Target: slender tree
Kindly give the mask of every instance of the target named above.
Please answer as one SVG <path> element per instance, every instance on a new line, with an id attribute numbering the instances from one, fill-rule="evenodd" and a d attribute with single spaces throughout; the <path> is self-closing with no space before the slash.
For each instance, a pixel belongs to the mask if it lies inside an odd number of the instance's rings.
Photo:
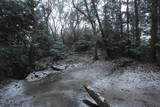
<path id="1" fill-rule="evenodd" d="M 139 25 L 139 14 L 138 10 L 139 12 L 138 7 L 138 0 L 134 0 L 135 16 L 135 33 L 136 41 L 136 45 L 139 46 L 140 44 L 140 38 Z"/>
<path id="2" fill-rule="evenodd" d="M 158 33 L 160 37 L 160 0 L 158 0 Z"/>
<path id="3" fill-rule="evenodd" d="M 84 15 L 84 18 L 85 16 L 90 23 L 93 30 L 93 34 L 96 34 L 96 28 L 94 22 L 94 21 L 91 16 L 90 13 L 89 8 L 87 4 L 87 1 L 85 0 L 84 1 L 86 9 L 87 12 L 83 12 L 80 8 L 75 5 L 74 0 L 72 0 L 73 7 L 82 14 Z"/>
<path id="4" fill-rule="evenodd" d="M 127 22 L 127 32 L 128 42 L 129 40 L 129 0 L 127 0 L 127 6 L 126 10 Z"/>
<path id="5" fill-rule="evenodd" d="M 158 25 L 157 20 L 158 22 L 158 11 L 157 13 L 158 8 L 157 10 L 158 4 L 158 0 L 152 0 L 151 16 L 151 20 L 152 24 L 151 29 L 151 46 L 152 50 L 151 51 L 152 59 L 155 60 L 156 60 L 156 49 L 155 45 L 157 42 L 157 37 Z"/>
<path id="6" fill-rule="evenodd" d="M 95 3 L 95 0 L 91 0 L 91 4 L 92 3 L 95 14 L 96 17 L 98 22 L 100 31 L 101 31 L 102 39 L 105 43 L 104 39 L 105 41 L 105 34 L 103 29 L 102 24 L 100 20 L 99 15 L 97 9 L 97 7 Z M 98 45 L 98 41 L 99 43 L 98 38 L 95 45 L 95 54 L 94 59 L 97 60 L 98 58 L 97 51 Z"/>
<path id="7" fill-rule="evenodd" d="M 120 13 L 119 15 L 121 16 L 119 16 L 120 18 L 120 29 L 121 37 L 123 37 L 123 25 L 122 12 L 122 0 L 119 1 L 119 5 L 120 11 L 119 9 Z"/>
<path id="8" fill-rule="evenodd" d="M 69 18 L 69 23 L 70 21 L 69 25 L 71 29 L 73 36 L 73 42 L 76 42 L 78 37 L 77 35 L 77 31 L 76 31 L 79 24 L 80 20 L 79 12 L 76 10 L 75 10 L 71 12 Z"/>
<path id="9" fill-rule="evenodd" d="M 95 23 L 94 19 L 91 17 L 91 14 L 89 9 L 88 4 L 86 0 L 84 0 L 84 4 L 87 12 L 86 13 L 79 8 L 74 4 L 74 0 L 72 0 L 73 7 L 76 9 L 78 10 L 76 11 L 78 11 L 86 17 L 90 23 L 93 31 L 93 35 L 95 35 L 97 37 L 97 35 Z M 97 40 L 99 39 L 97 39 L 95 45 L 94 55 L 94 59 L 97 60 L 98 58 L 98 54 L 97 49 L 98 51 L 97 47 L 98 49 L 98 44 Z"/>
<path id="10" fill-rule="evenodd" d="M 95 14 L 96 17 L 99 25 L 99 28 L 101 32 L 102 38 L 106 37 L 105 36 L 104 30 L 103 29 L 102 24 L 100 20 L 99 15 L 97 9 L 97 7 L 95 3 L 95 0 L 91 0 L 91 4 L 92 3 Z"/>

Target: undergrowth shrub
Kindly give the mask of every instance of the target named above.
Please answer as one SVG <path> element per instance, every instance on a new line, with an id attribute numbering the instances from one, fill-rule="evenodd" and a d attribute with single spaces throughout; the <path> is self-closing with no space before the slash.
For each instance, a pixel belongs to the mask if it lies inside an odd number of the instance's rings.
<path id="1" fill-rule="evenodd" d="M 25 53 L 22 47 L 8 47 L 6 48 L 1 48 L 0 51 L 0 75 L 3 75 L 8 77 L 12 77 L 16 76 L 20 77 L 24 78 L 23 77 L 26 73 L 25 64 L 26 66 L 25 62 L 23 62 L 21 58 L 22 58 L 22 57 Z"/>
<path id="2" fill-rule="evenodd" d="M 76 42 L 73 46 L 74 51 L 80 52 L 81 51 L 87 51 L 89 48 L 90 50 L 90 48 L 92 44 L 92 42 L 90 41 L 84 40 L 80 40 Z"/>
<path id="3" fill-rule="evenodd" d="M 130 56 L 139 60 L 145 61 L 149 61 L 151 58 L 151 53 L 150 55 L 151 49 L 150 45 L 146 42 L 142 41 L 143 42 L 139 45 L 141 46 L 135 47 L 131 47 L 129 50 L 129 54 Z"/>
<path id="4" fill-rule="evenodd" d="M 65 58 L 67 50 L 67 47 L 61 42 L 55 41 L 51 47 L 48 52 L 48 56 L 50 56 L 54 59 L 52 60 L 57 60 Z"/>

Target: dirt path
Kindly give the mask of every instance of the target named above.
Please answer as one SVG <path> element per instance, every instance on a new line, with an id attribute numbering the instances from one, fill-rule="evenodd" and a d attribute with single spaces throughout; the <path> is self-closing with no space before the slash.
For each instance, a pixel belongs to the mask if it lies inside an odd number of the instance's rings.
<path id="1" fill-rule="evenodd" d="M 81 100 L 87 99 L 92 100 L 87 94 L 84 90 L 82 86 L 86 84 L 92 87 L 104 97 L 107 99 L 111 107 L 160 107 L 160 73 L 156 72 L 159 68 L 149 64 L 145 64 L 139 63 L 135 61 L 130 65 L 123 67 L 116 66 L 120 62 L 119 60 L 111 61 L 99 61 L 93 62 L 91 57 L 88 55 L 73 55 L 64 60 L 60 61 L 56 64 L 67 69 L 60 72 L 56 72 L 51 70 L 44 71 L 29 75 L 27 80 L 21 81 L 17 81 L 15 80 L 6 86 L 0 89 L 0 106 L 3 107 L 87 107 Z M 38 75 L 39 79 L 35 78 L 35 74 Z"/>

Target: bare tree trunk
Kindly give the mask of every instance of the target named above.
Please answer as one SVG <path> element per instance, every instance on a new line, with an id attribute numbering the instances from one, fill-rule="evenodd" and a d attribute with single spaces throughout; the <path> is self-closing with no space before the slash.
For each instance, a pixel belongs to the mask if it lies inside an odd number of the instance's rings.
<path id="1" fill-rule="evenodd" d="M 51 8 L 51 0 L 48 0 L 47 3 L 47 10 L 46 15 L 48 16 L 45 16 L 45 20 L 47 28 L 47 33 L 51 32 L 48 30 L 50 29 L 49 24 L 49 17 L 52 11 Z"/>
<path id="2" fill-rule="evenodd" d="M 90 23 L 93 31 L 93 35 L 97 36 L 96 28 L 93 20 L 92 19 L 92 18 L 89 11 L 88 5 L 86 0 L 84 0 L 85 5 L 87 12 L 87 14 L 81 10 L 77 7 L 76 6 L 74 3 L 74 0 L 72 0 L 73 7 L 76 9 L 78 10 L 76 11 L 78 11 L 86 17 Z M 96 40 L 95 45 L 94 55 L 94 59 L 97 60 L 98 58 L 98 43 L 97 45 L 98 41 L 97 43 L 98 40 Z"/>
<path id="3" fill-rule="evenodd" d="M 97 9 L 97 7 L 94 0 L 91 0 L 94 10 L 96 16 L 99 26 L 99 28 L 101 32 L 102 38 L 106 37 L 105 36 L 105 34 L 103 30 L 102 24 L 100 20 L 99 15 Z"/>
<path id="4" fill-rule="evenodd" d="M 86 17 L 90 23 L 93 31 L 93 34 L 95 34 L 96 30 L 94 23 L 91 16 L 90 15 L 89 9 L 87 3 L 87 2 L 88 1 L 84 0 L 86 9 L 87 10 L 87 14 L 81 10 L 77 7 L 76 6 L 74 3 L 74 0 L 72 0 L 73 7 L 76 9 L 78 10 L 76 11 L 78 11 Z"/>
<path id="5" fill-rule="evenodd" d="M 158 4 L 158 0 L 152 0 L 152 4 L 151 15 L 152 24 L 151 29 L 151 46 L 152 50 L 151 51 L 152 59 L 155 60 L 156 60 L 156 49 L 155 45 L 157 42 L 157 37 L 158 23 L 157 24 L 158 18 L 158 14 L 157 10 Z"/>
<path id="6" fill-rule="evenodd" d="M 98 54 L 98 40 L 96 40 L 94 52 L 94 60 L 98 60 L 99 59 Z"/>
<path id="7" fill-rule="evenodd" d="M 127 8 L 126 12 L 127 18 L 127 33 L 128 43 L 129 41 L 129 37 L 130 39 L 129 34 L 129 0 L 127 0 Z"/>
<path id="8" fill-rule="evenodd" d="M 61 32 L 61 36 L 63 44 L 65 44 L 65 41 L 63 31 L 63 26 L 62 24 Z"/>
<path id="9" fill-rule="evenodd" d="M 134 1 L 135 11 L 135 19 L 136 17 L 135 23 L 136 31 L 135 29 L 136 42 L 136 46 L 139 46 L 140 44 L 140 38 L 139 25 L 139 19 L 138 14 L 139 16 L 138 9 L 138 0 L 136 0 Z"/>
<path id="10" fill-rule="evenodd" d="M 95 29 L 94 23 L 91 16 L 90 16 L 89 8 L 88 8 L 87 1 L 86 0 L 83 1 L 85 2 L 85 6 L 86 6 L 87 11 L 91 24 L 92 25 L 93 33 L 97 37 L 96 28 Z M 93 58 L 94 60 L 98 60 L 100 58 L 98 57 L 98 38 L 95 43 L 95 41 L 94 58 Z M 98 13 L 96 13 L 97 14 L 96 17 L 98 17 L 99 20 L 99 16 L 98 16 Z M 92 4 L 96 5 L 93 2 L 92 0 Z M 100 20 L 98 22 L 100 22 Z M 103 33 L 101 32 L 103 34 Z M 94 8 L 95 9 L 95 8 Z M 96 10 L 95 11 L 96 11 Z M 103 36 L 103 35 L 102 35 Z"/>
<path id="11" fill-rule="evenodd" d="M 160 0 L 158 0 L 158 36 L 160 36 Z"/>
<path id="12" fill-rule="evenodd" d="M 105 34 L 103 29 L 102 24 L 100 20 L 99 15 L 97 10 L 97 7 L 94 0 L 91 0 L 94 10 L 99 25 L 99 28 L 101 32 L 101 35 L 102 35 L 102 39 L 104 43 L 108 41 L 105 41 Z M 98 59 L 98 39 L 96 40 L 96 44 L 95 44 L 95 55 L 94 58 L 96 60 Z M 107 50 L 107 49 L 104 49 Z M 106 48 L 106 47 L 105 47 Z"/>
<path id="13" fill-rule="evenodd" d="M 118 1 L 120 2 L 119 6 L 120 4 L 120 29 L 121 37 L 123 37 L 123 24 L 122 13 L 122 9 L 121 11 L 122 7 L 122 0 Z"/>
<path id="14" fill-rule="evenodd" d="M 93 21 L 91 16 L 90 13 L 87 2 L 88 1 L 84 0 L 86 9 L 87 10 L 88 20 L 90 21 L 94 34 L 97 34 L 95 33 L 96 31 L 96 30 L 95 26 L 94 21 Z"/>
<path id="15" fill-rule="evenodd" d="M 76 21 L 75 26 L 73 23 L 73 30 L 72 28 L 74 37 L 74 42 L 78 41 L 77 40 L 77 36 L 78 38 L 76 31 L 77 33 L 76 29 L 79 23 L 79 16 L 77 11 L 76 16 Z"/>

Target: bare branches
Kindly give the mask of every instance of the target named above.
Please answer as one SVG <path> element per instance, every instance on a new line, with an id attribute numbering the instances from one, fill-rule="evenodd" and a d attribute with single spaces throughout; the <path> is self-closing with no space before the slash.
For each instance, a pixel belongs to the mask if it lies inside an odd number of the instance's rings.
<path id="1" fill-rule="evenodd" d="M 101 31 L 102 37 L 103 39 L 105 36 L 103 29 L 102 24 L 99 17 L 97 9 L 97 7 L 94 0 L 91 0 L 91 2 L 93 6 L 96 17 L 98 22 L 100 31 Z M 85 0 L 85 1 L 86 1 L 87 0 Z"/>
<path id="2" fill-rule="evenodd" d="M 87 14 L 80 9 L 75 5 L 74 0 L 72 0 L 73 7 L 87 18 L 91 25 L 93 30 L 94 36 L 96 33 L 96 27 L 95 29 L 94 21 L 93 21 L 89 11 L 88 5 L 86 0 L 84 0 L 85 5 L 87 12 Z"/>
<path id="3" fill-rule="evenodd" d="M 86 14 L 84 13 L 86 12 L 84 12 L 75 5 L 74 0 L 72 0 L 73 7 L 82 14 L 88 19 L 89 19 L 88 15 Z"/>

